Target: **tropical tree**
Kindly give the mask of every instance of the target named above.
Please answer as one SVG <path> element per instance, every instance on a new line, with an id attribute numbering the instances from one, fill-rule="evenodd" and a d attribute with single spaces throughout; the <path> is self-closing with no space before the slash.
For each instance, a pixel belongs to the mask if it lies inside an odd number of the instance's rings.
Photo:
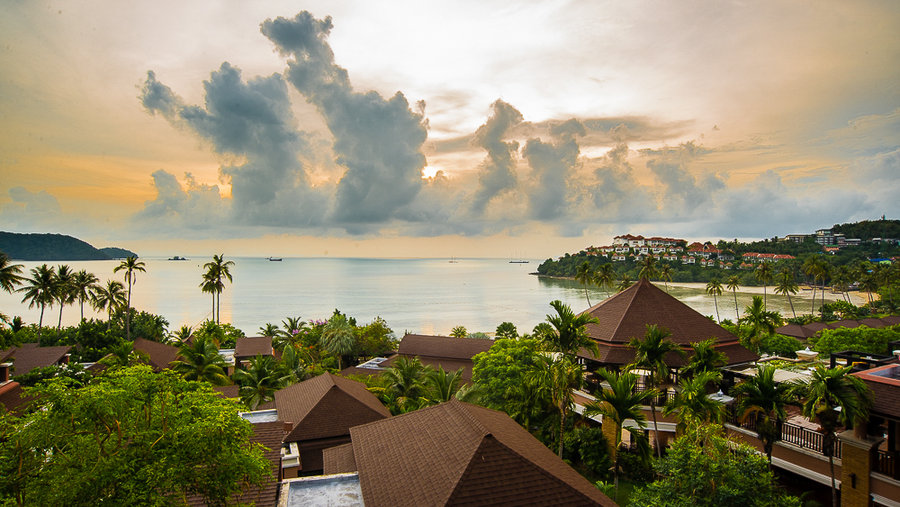
<path id="1" fill-rule="evenodd" d="M 633 282 L 627 274 L 624 274 L 617 287 L 617 291 L 621 292 L 627 289 L 631 286 Z"/>
<path id="2" fill-rule="evenodd" d="M 97 286 L 99 279 L 92 273 L 90 273 L 85 270 L 80 270 L 74 274 L 71 284 L 75 298 L 79 301 L 81 320 L 84 320 L 84 304 L 85 300 L 89 300 L 93 291 Z"/>
<path id="3" fill-rule="evenodd" d="M 855 426 L 857 433 L 862 435 L 865 431 L 865 426 L 872 403 L 872 395 L 869 389 L 861 379 L 850 374 L 852 367 L 826 368 L 820 365 L 815 368 L 808 383 L 798 382 L 792 386 L 792 392 L 799 398 L 803 415 L 811 420 L 816 420 L 823 430 L 822 453 L 829 458 L 833 507 L 838 506 L 833 460 L 836 431 L 839 424 L 846 427 Z"/>
<path id="4" fill-rule="evenodd" d="M 706 290 L 707 294 L 713 295 L 716 313 L 717 322 L 721 322 L 718 309 L 717 301 L 717 297 L 723 294 L 723 289 L 722 285 L 717 278 L 714 278 L 708 282 L 706 286 Z"/>
<path id="5" fill-rule="evenodd" d="M 604 425 L 608 421 L 615 425 L 615 440 L 613 448 L 614 471 L 614 481 L 615 487 L 614 500 L 617 500 L 619 464 L 619 448 L 623 426 L 626 420 L 632 419 L 638 427 L 637 432 L 646 427 L 646 419 L 642 407 L 646 402 L 656 395 L 656 391 L 651 389 L 642 391 L 636 391 L 637 376 L 630 372 L 623 372 L 618 375 L 602 368 L 595 372 L 602 377 L 610 387 L 605 387 L 595 394 L 595 400 L 585 406 L 584 415 L 589 418 L 597 414 L 602 415 Z M 634 432 L 636 428 L 629 428 L 629 432 Z"/>
<path id="6" fill-rule="evenodd" d="M 666 263 L 662 263 L 659 269 L 659 275 L 660 279 L 664 281 L 665 287 L 666 292 L 668 293 L 668 282 L 672 282 L 672 275 L 673 269 L 671 265 L 667 261 Z"/>
<path id="7" fill-rule="evenodd" d="M 279 330 L 277 325 L 270 323 L 266 323 L 265 325 L 260 327 L 259 330 L 261 336 L 270 337 L 270 338 L 280 335 Z"/>
<path id="8" fill-rule="evenodd" d="M 609 292 L 609 288 L 615 286 L 616 274 L 612 264 L 613 263 L 608 262 L 601 265 L 595 272 L 595 283 L 606 291 L 608 297 L 610 296 Z"/>
<path id="9" fill-rule="evenodd" d="M 76 298 L 72 286 L 72 284 L 75 274 L 68 265 L 59 265 L 56 270 L 54 288 L 54 298 L 59 305 L 60 309 L 57 331 L 61 330 L 61 321 L 63 308 L 68 304 L 72 304 Z"/>
<path id="10" fill-rule="evenodd" d="M 736 409 L 742 423 L 751 418 L 755 418 L 755 428 L 758 436 L 763 445 L 770 467 L 774 443 L 781 437 L 781 423 L 787 418 L 785 408 L 790 403 L 790 384 L 776 382 L 774 376 L 776 369 L 773 365 L 765 364 L 758 364 L 756 375 L 749 377 L 737 385 L 732 392 L 736 400 Z"/>
<path id="11" fill-rule="evenodd" d="M 657 263 L 656 258 L 652 255 L 648 255 L 638 262 L 640 269 L 638 275 L 638 279 L 645 279 L 649 280 L 657 276 Z"/>
<path id="12" fill-rule="evenodd" d="M 337 356 L 339 365 L 339 369 L 342 368 L 342 357 L 352 354 L 356 350 L 357 341 L 354 327 L 348 321 L 345 315 L 336 312 L 328 321 L 323 328 L 320 340 L 322 348 L 328 352 Z"/>
<path id="13" fill-rule="evenodd" d="M 106 286 L 97 286 L 92 290 L 91 303 L 94 308 L 101 311 L 105 311 L 108 313 L 107 330 L 109 330 L 111 325 L 114 312 L 126 305 L 127 301 L 124 285 L 120 282 L 115 280 L 107 280 Z"/>
<path id="14" fill-rule="evenodd" d="M 745 315 L 739 320 L 739 324 L 748 324 L 749 327 L 747 336 L 750 342 L 756 349 L 759 354 L 761 341 L 766 337 L 770 336 L 774 333 L 776 328 L 780 323 L 781 319 L 780 315 L 776 312 L 766 310 L 764 304 L 763 299 L 758 296 L 753 296 L 752 304 L 745 309 Z"/>
<path id="15" fill-rule="evenodd" d="M 683 433 L 686 428 L 711 422 L 720 423 L 724 420 L 725 406 L 721 403 L 710 398 L 707 392 L 707 386 L 711 383 L 716 383 L 720 381 L 722 376 L 719 371 L 701 371 L 689 378 L 685 377 L 680 379 L 673 398 L 666 403 L 663 411 L 664 415 L 677 414 L 679 432 Z"/>
<path id="16" fill-rule="evenodd" d="M 224 254 L 218 255 L 213 255 L 213 260 L 204 264 L 204 269 L 208 270 L 204 275 L 204 284 L 208 278 L 212 282 L 211 287 L 215 289 L 216 305 L 216 312 L 215 319 L 216 323 L 220 323 L 220 312 L 221 294 L 224 290 L 224 280 L 233 281 L 232 275 L 229 268 L 234 265 L 234 261 L 224 261 Z"/>
<path id="17" fill-rule="evenodd" d="M 25 279 L 21 274 L 24 266 L 20 264 L 12 264 L 11 261 L 5 253 L 0 252 L 0 288 L 8 293 L 12 293 L 16 291 L 16 287 L 22 283 Z"/>
<path id="18" fill-rule="evenodd" d="M 740 286 L 740 278 L 736 275 L 731 275 L 726 282 L 728 290 L 732 290 L 733 292 L 735 308 L 736 316 L 736 321 L 740 319 L 737 300 L 736 291 Z"/>
<path id="19" fill-rule="evenodd" d="M 595 356 L 599 354 L 597 343 L 587 335 L 585 328 L 587 324 L 599 322 L 587 312 L 575 315 L 569 306 L 558 300 L 554 300 L 550 304 L 556 311 L 557 315 L 547 315 L 546 320 L 553 328 L 555 332 L 546 334 L 542 338 L 552 351 L 559 352 L 568 356 L 573 360 L 581 348 L 585 348 L 592 352 Z"/>
<path id="20" fill-rule="evenodd" d="M 460 338 L 464 338 L 468 336 L 468 332 L 466 328 L 462 325 L 458 325 L 453 327 L 450 333 L 450 337 Z"/>
<path id="21" fill-rule="evenodd" d="M 591 307 L 588 291 L 588 285 L 591 284 L 594 278 L 594 274 L 590 264 L 588 261 L 584 261 L 581 265 L 577 266 L 575 276 L 576 281 L 582 284 L 584 289 L 588 307 Z"/>
<path id="22" fill-rule="evenodd" d="M 647 371 L 647 378 L 646 385 L 651 388 L 656 388 L 669 378 L 669 368 L 666 362 L 666 356 L 672 354 L 685 355 L 677 344 L 668 339 L 671 332 L 667 329 L 659 327 L 654 324 L 648 324 L 643 339 L 632 337 L 628 345 L 635 350 L 635 358 L 633 363 L 628 366 L 628 370 L 641 369 Z M 654 398 L 650 398 L 651 413 L 653 421 L 653 428 L 658 457 L 662 455 L 658 432 L 657 418 Z"/>
<path id="23" fill-rule="evenodd" d="M 192 336 L 193 332 L 193 328 L 188 325 L 182 325 L 178 330 L 171 333 L 170 338 L 175 340 L 179 342 L 186 342 Z"/>
<path id="24" fill-rule="evenodd" d="M 544 355 L 539 355 L 537 364 L 526 373 L 526 382 L 539 395 L 547 396 L 559 413 L 558 454 L 562 459 L 564 442 L 564 431 L 567 414 L 574 405 L 574 391 L 583 385 L 583 367 L 563 355 L 555 357 Z"/>
<path id="25" fill-rule="evenodd" d="M 310 364 L 308 354 L 305 355 L 300 352 L 292 344 L 284 344 L 280 361 L 280 366 L 286 375 L 290 377 L 292 383 L 302 381 L 312 377 L 317 365 Z"/>
<path id="26" fill-rule="evenodd" d="M 383 372 L 380 379 L 381 386 L 372 390 L 382 395 L 383 399 L 394 414 L 403 413 L 420 408 L 424 402 L 428 389 L 425 383 L 426 375 L 430 368 L 423 365 L 418 358 L 411 358 L 401 357 L 389 368 Z"/>
<path id="27" fill-rule="evenodd" d="M 47 305 L 52 305 L 54 300 L 55 280 L 54 270 L 46 264 L 40 266 L 31 269 L 31 278 L 25 279 L 24 284 L 18 291 L 25 293 L 22 302 L 28 302 L 28 308 L 39 306 L 41 310 L 38 327 L 38 335 L 40 338 L 44 311 Z"/>
<path id="28" fill-rule="evenodd" d="M 441 365 L 437 370 L 433 369 L 425 373 L 425 383 L 428 389 L 426 395 L 433 403 L 440 403 L 450 401 L 463 385 L 462 380 L 463 369 L 460 368 L 452 372 L 445 371 Z"/>
<path id="29" fill-rule="evenodd" d="M 146 267 L 144 262 L 140 261 L 134 256 L 129 256 L 118 265 L 113 272 L 125 271 L 124 278 L 128 286 L 126 309 L 126 339 L 131 342 L 131 304 L 132 286 L 136 279 L 136 272 L 146 272 Z"/>
<path id="30" fill-rule="evenodd" d="M 203 272 L 201 283 L 198 285 L 203 293 L 207 293 L 211 295 L 211 312 L 210 321 L 216 322 L 216 295 L 224 289 L 224 285 L 220 279 L 216 278 L 214 273 L 211 271 Z"/>
<path id="31" fill-rule="evenodd" d="M 518 331 L 516 327 L 513 323 L 509 322 L 503 322 L 496 327 L 495 333 L 496 339 L 518 339 Z"/>
<path id="32" fill-rule="evenodd" d="M 777 284 L 774 290 L 775 294 L 781 294 L 786 296 L 789 302 L 792 312 L 794 318 L 796 318 L 796 313 L 792 304 L 791 295 L 797 293 L 799 288 L 794 279 L 794 274 L 792 269 L 785 267 L 780 271 Z"/>
<path id="33" fill-rule="evenodd" d="M 192 341 L 183 343 L 180 347 L 177 360 L 173 361 L 171 365 L 173 370 L 181 374 L 186 380 L 205 381 L 217 385 L 228 385 L 229 380 L 225 372 L 227 366 L 214 342 L 206 336 L 195 336 Z"/>
<path id="34" fill-rule="evenodd" d="M 763 283 L 764 291 L 764 295 L 763 299 L 764 307 L 767 306 L 766 295 L 766 290 L 767 286 L 772 280 L 773 275 L 772 271 L 772 267 L 770 263 L 766 262 L 761 262 L 756 269 L 755 274 L 757 280 Z"/>
<path id="35" fill-rule="evenodd" d="M 231 378 L 240 386 L 239 391 L 241 399 L 251 410 L 255 410 L 261 404 L 274 400 L 274 395 L 276 391 L 284 387 L 290 382 L 291 378 L 290 374 L 285 374 L 283 369 L 279 367 L 274 357 L 267 355 L 258 355 L 250 359 L 248 366 L 243 369 L 237 368 Z"/>
<path id="36" fill-rule="evenodd" d="M 693 353 L 691 355 L 687 365 L 680 369 L 679 376 L 686 378 L 691 378 L 703 372 L 710 371 L 717 371 L 727 363 L 727 356 L 715 348 L 716 338 L 712 338 L 702 341 L 691 343 Z"/>

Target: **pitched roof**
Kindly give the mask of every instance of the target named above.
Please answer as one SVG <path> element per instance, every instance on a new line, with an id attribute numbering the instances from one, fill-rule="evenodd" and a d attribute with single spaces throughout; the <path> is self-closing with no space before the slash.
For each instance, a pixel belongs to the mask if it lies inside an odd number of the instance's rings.
<path id="1" fill-rule="evenodd" d="M 400 342 L 398 349 L 400 355 L 421 357 L 425 356 L 458 359 L 470 359 L 477 354 L 488 350 L 493 344 L 493 340 L 458 338 L 443 336 L 437 336 L 406 334 Z"/>
<path id="2" fill-rule="evenodd" d="M 669 339 L 689 351 L 691 343 L 713 338 L 717 340 L 715 348 L 727 354 L 729 364 L 743 363 L 757 359 L 757 355 L 740 345 L 737 337 L 711 320 L 652 284 L 647 279 L 642 279 L 631 287 L 595 305 L 584 312 L 598 319 L 598 323 L 586 325 L 586 333 L 597 342 L 601 354 L 595 359 L 605 363 L 622 364 L 630 363 L 634 357 L 633 349 L 627 346 L 632 337 L 645 337 L 647 325 L 654 324 L 670 331 Z M 666 361 L 673 366 L 681 366 L 686 360 L 674 355 Z M 593 359 L 589 352 L 583 350 L 580 356 Z"/>
<path id="3" fill-rule="evenodd" d="M 787 336 L 794 337 L 800 339 L 804 339 L 814 335 L 814 332 L 798 324 L 787 324 L 776 329 L 776 333 Z"/>
<path id="4" fill-rule="evenodd" d="M 19 414 L 24 411 L 28 403 L 34 398 L 23 395 L 23 390 L 20 384 L 14 381 L 11 381 L 0 384 L 0 413 L 7 411 L 15 414 Z"/>
<path id="5" fill-rule="evenodd" d="M 267 356 L 273 356 L 274 354 L 271 337 L 241 337 L 236 340 L 234 358 L 251 358 L 257 355 Z"/>
<path id="6" fill-rule="evenodd" d="M 453 400 L 449 402 L 388 419 L 352 428 L 351 437 L 354 460 L 358 468 L 363 500 L 367 506 L 475 504 L 592 505 L 615 506 L 612 501 L 504 413 Z"/>
<path id="7" fill-rule="evenodd" d="M 153 369 L 158 371 L 169 368 L 170 363 L 177 359 L 179 348 L 175 346 L 149 340 L 142 338 L 135 338 L 133 345 L 133 350 L 145 353 L 149 358 L 149 362 Z"/>
<path id="8" fill-rule="evenodd" d="M 285 437 L 284 442 L 301 441 L 349 435 L 349 429 L 354 426 L 390 417 L 390 413 L 376 397 L 366 389 L 364 384 L 328 373 L 324 373 L 312 379 L 286 387 L 275 393 L 275 404 L 280 419 L 293 424 L 292 430 Z"/>
<path id="9" fill-rule="evenodd" d="M 352 443 L 348 443 L 341 445 L 328 448 L 323 450 L 324 474 L 327 475 L 356 472 L 358 468 L 354 459 Z"/>
<path id="10" fill-rule="evenodd" d="M 15 376 L 22 375 L 31 371 L 32 369 L 49 366 L 56 364 L 66 356 L 72 348 L 69 346 L 63 346 L 41 347 L 36 343 L 26 343 L 21 346 L 6 350 L 3 354 L 2 361 L 13 359 L 13 365 L 10 373 Z"/>

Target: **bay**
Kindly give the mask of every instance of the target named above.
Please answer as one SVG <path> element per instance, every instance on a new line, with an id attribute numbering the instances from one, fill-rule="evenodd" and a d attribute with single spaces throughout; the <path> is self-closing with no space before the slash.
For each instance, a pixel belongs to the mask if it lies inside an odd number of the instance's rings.
<path id="1" fill-rule="evenodd" d="M 380 315 L 399 337 L 405 332 L 428 334 L 448 334 L 454 326 L 463 325 L 470 331 L 492 332 L 503 321 L 515 323 L 520 332 L 529 332 L 552 311 L 549 302 L 558 298 L 578 312 L 588 308 L 583 287 L 573 280 L 552 279 L 530 275 L 541 262 L 533 259 L 529 264 L 510 263 L 504 259 L 445 259 L 285 258 L 280 262 L 259 258 L 225 258 L 236 262 L 232 269 L 233 283 L 227 284 L 221 300 L 221 321 L 231 323 L 249 335 L 257 335 L 259 328 L 269 322 L 277 324 L 289 316 L 307 319 L 327 319 L 336 308 L 364 324 Z M 162 258 L 142 258 L 148 272 L 137 273 L 132 298 L 134 308 L 163 315 L 170 323 L 170 330 L 186 325 L 195 327 L 212 316 L 211 297 L 199 289 L 204 264 L 209 258 L 192 257 L 184 261 L 172 261 Z M 704 292 L 704 284 L 668 284 L 670 293 L 704 315 L 715 315 L 715 300 Z M 40 313 L 39 308 L 28 309 L 19 295 L 0 292 L 0 312 L 10 316 L 20 315 L 28 323 L 37 323 Z M 70 261 L 50 265 L 67 264 L 75 270 L 86 269 L 104 282 L 108 279 L 122 280 L 122 272 L 112 272 L 120 261 Z M 735 319 L 733 293 L 728 292 L 717 299 L 720 317 Z M 768 287 L 768 307 L 788 316 L 792 313 L 785 297 L 773 295 Z M 797 313 L 809 313 L 811 306 L 811 291 L 805 291 L 793 298 Z M 762 287 L 743 288 L 737 295 L 741 313 L 755 294 L 762 294 Z M 79 321 L 78 304 L 63 308 L 63 325 L 74 325 Z M 59 313 L 58 306 L 45 310 L 44 325 L 56 325 Z M 592 305 L 605 298 L 605 291 L 593 287 L 589 292 Z M 26 274 L 42 262 L 17 262 L 25 267 Z M 86 304 L 85 317 L 97 315 Z M 829 293 L 827 299 L 839 298 Z"/>

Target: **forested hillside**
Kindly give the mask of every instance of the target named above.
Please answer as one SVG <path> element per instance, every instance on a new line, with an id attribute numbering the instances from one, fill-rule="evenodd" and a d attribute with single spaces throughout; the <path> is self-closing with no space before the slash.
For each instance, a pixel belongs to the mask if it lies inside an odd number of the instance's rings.
<path id="1" fill-rule="evenodd" d="M 135 256 L 134 252 L 114 247 L 98 249 L 86 242 L 67 235 L 55 234 L 25 234 L 6 232 L 0 232 L 0 252 L 4 252 L 10 259 L 18 260 L 35 261 L 105 260 Z"/>

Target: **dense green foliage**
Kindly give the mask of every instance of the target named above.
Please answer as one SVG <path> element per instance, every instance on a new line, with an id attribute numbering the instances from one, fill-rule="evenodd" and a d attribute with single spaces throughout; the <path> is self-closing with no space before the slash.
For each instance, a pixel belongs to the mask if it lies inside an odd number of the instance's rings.
<path id="1" fill-rule="evenodd" d="M 0 232 L 0 251 L 4 252 L 12 259 L 33 261 L 70 260 L 108 260 L 123 257 L 122 252 L 137 256 L 132 252 L 121 249 L 112 250 L 108 249 L 98 249 L 83 241 L 68 235 L 54 234 L 25 234 L 6 232 Z"/>
<path id="2" fill-rule="evenodd" d="M 656 469 L 661 478 L 633 492 L 630 501 L 631 506 L 661 506 L 684 507 L 721 506 L 741 507 L 745 506 L 766 507 L 774 505 L 783 506 L 801 506 L 798 498 L 789 496 L 777 487 L 773 474 L 769 469 L 766 458 L 758 453 L 755 448 L 728 440 L 719 425 L 710 425 L 693 428 L 673 442 L 665 457 L 657 462 Z"/>
<path id="3" fill-rule="evenodd" d="M 870 240 L 873 238 L 900 238 L 900 220 L 882 220 L 868 220 L 852 223 L 837 224 L 832 227 L 832 233 L 842 233 L 848 238 L 858 238 L 864 241 Z"/>
<path id="4" fill-rule="evenodd" d="M 847 350 L 878 354 L 890 354 L 888 343 L 900 340 L 900 326 L 893 326 L 886 328 L 878 329 L 861 326 L 856 328 L 847 328 L 827 329 L 808 339 L 812 349 L 825 355 L 835 352 L 839 352 Z"/>
<path id="5" fill-rule="evenodd" d="M 484 406 L 505 412 L 527 427 L 530 421 L 537 420 L 547 407 L 548 401 L 535 396 L 527 387 L 525 381 L 526 373 L 538 364 L 537 354 L 540 347 L 539 341 L 531 339 L 514 340 L 508 339 L 498 339 L 488 351 L 477 354 L 473 359 L 473 382 L 481 392 L 481 402 Z"/>
<path id="6" fill-rule="evenodd" d="M 31 389 L 41 407 L 20 418 L 0 417 L 0 495 L 8 502 L 29 505 L 159 505 L 179 503 L 188 495 L 198 494 L 209 504 L 221 504 L 246 483 L 260 483 L 269 473 L 269 465 L 262 455 L 262 447 L 249 444 L 251 425 L 239 416 L 237 404 L 221 397 L 205 384 L 186 381 L 172 372 L 154 373 L 146 366 L 114 370 L 82 386 L 67 379 L 54 380 Z"/>

